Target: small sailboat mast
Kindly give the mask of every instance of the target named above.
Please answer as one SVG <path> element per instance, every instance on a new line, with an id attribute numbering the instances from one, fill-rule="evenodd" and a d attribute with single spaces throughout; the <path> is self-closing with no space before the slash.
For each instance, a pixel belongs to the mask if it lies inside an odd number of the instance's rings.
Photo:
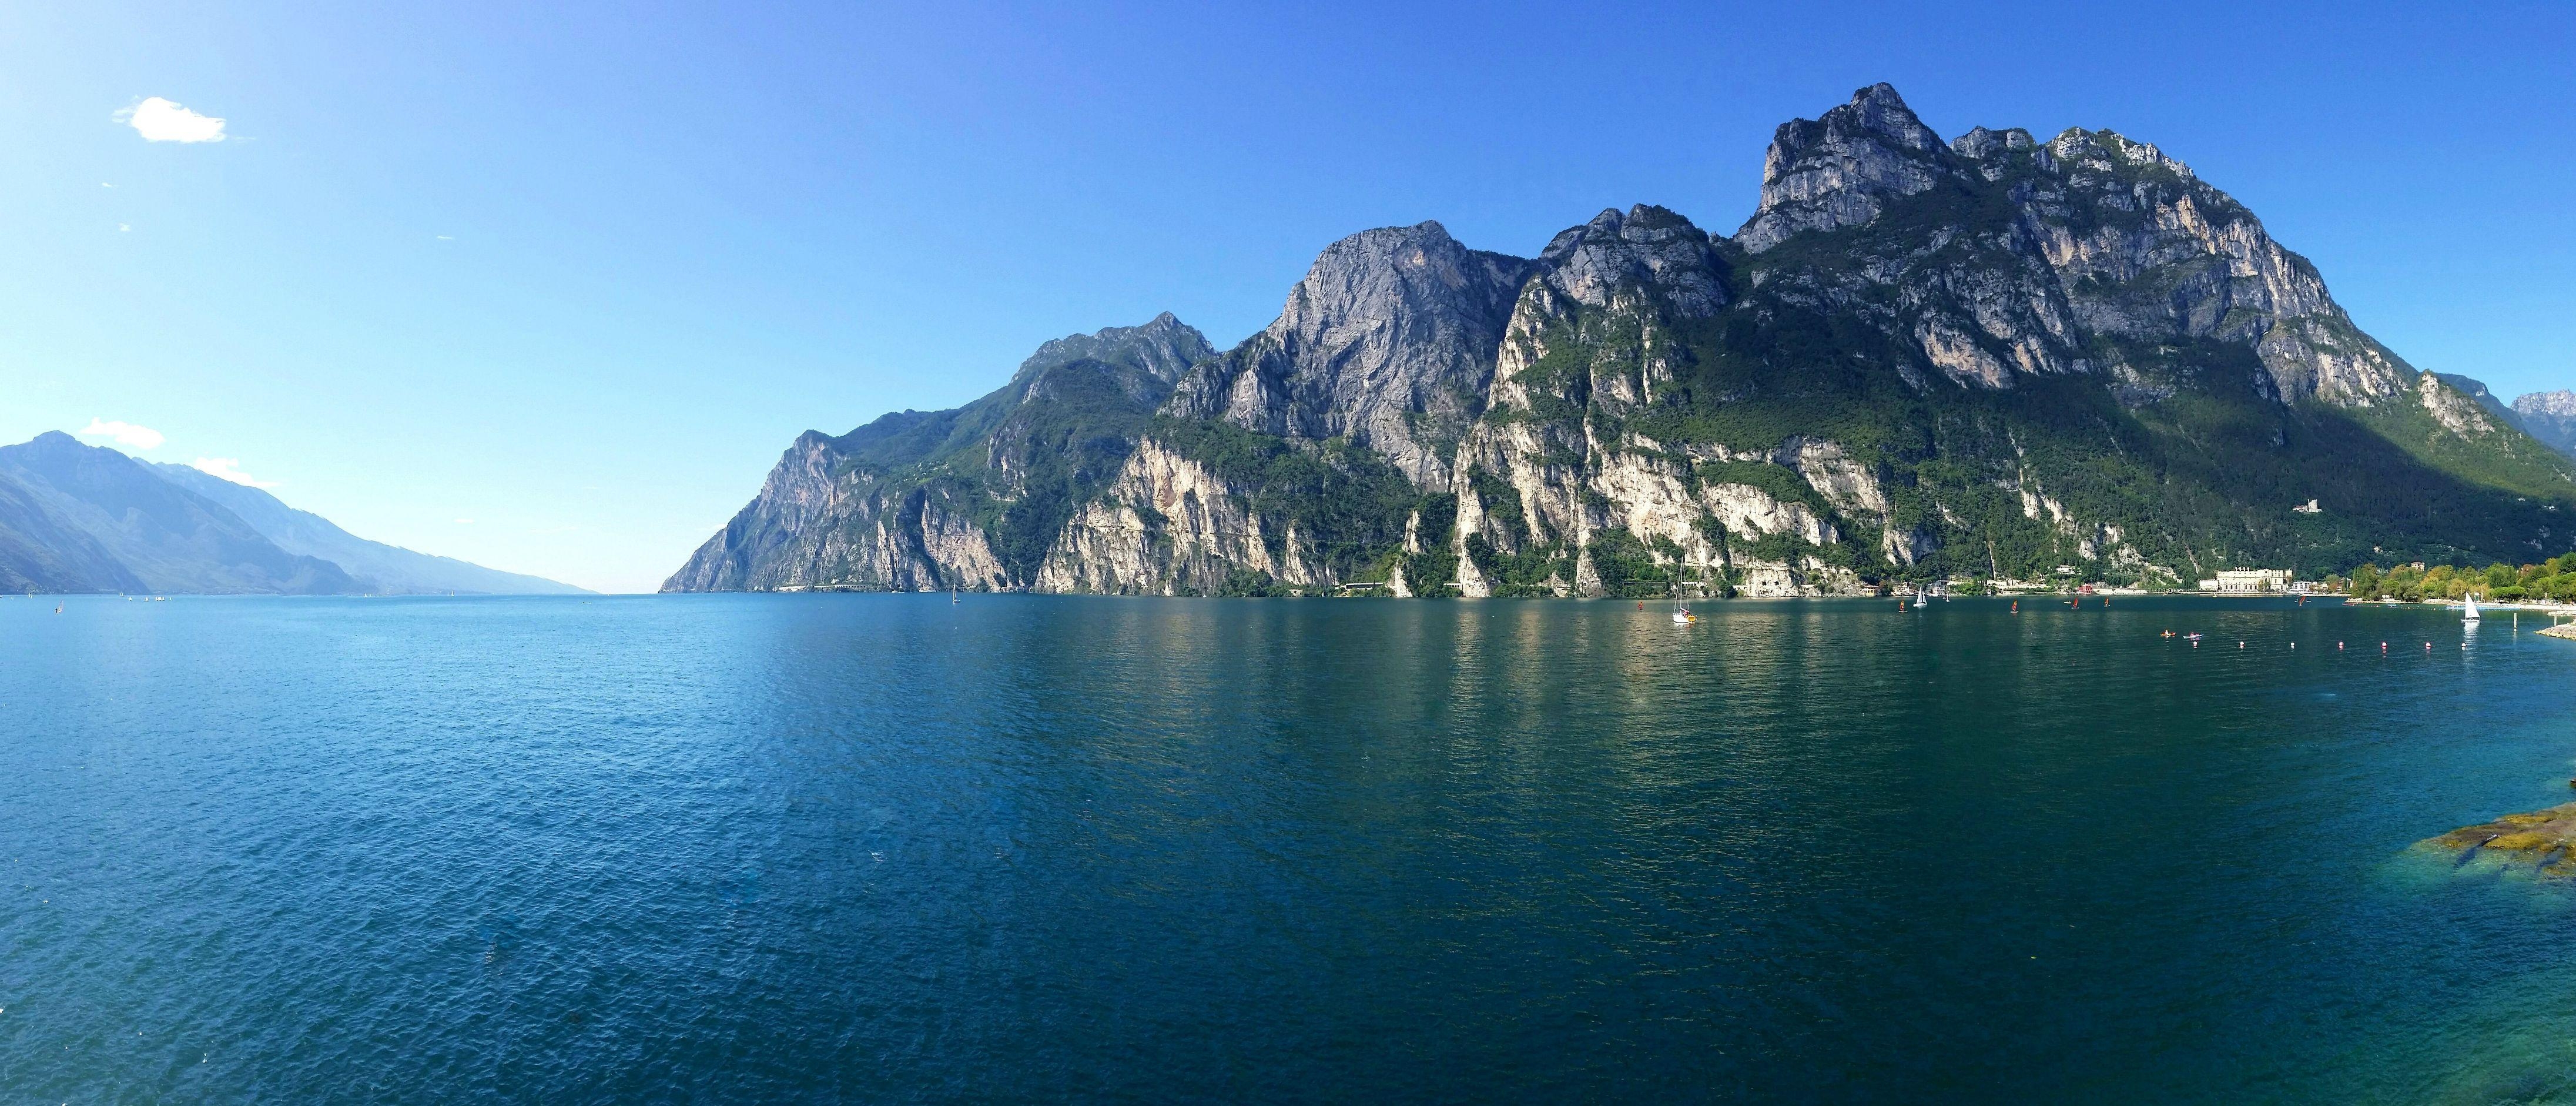
<path id="1" fill-rule="evenodd" d="M 1671 615 L 1672 621 L 1678 625 L 1690 624 L 1695 618 L 1681 594 L 1682 572 L 1682 563 L 1677 560 L 1674 575 L 1674 600 Z"/>

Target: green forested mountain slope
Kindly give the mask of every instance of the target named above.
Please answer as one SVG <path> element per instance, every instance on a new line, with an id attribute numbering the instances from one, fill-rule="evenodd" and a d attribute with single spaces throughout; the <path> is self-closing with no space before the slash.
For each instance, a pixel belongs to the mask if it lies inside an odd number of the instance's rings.
<path id="1" fill-rule="evenodd" d="M 1022 588 L 1035 579 L 1050 544 L 1078 505 L 1094 497 L 1130 457 L 1143 427 L 1189 365 L 1214 353 L 1200 334 L 1166 313 L 1143 325 L 1050 341 L 1027 360 L 1006 386 L 959 409 L 889 414 L 837 438 L 811 432 L 801 437 L 755 499 L 664 586 L 666 590 L 732 590 L 827 585 L 909 590 Z"/>

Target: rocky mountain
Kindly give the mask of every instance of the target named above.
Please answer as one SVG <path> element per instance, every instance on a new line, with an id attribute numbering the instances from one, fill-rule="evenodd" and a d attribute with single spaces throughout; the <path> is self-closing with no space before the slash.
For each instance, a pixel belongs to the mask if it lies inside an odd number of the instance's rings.
<path id="1" fill-rule="evenodd" d="M 2511 407 L 2524 429 L 2549 446 L 2571 456 L 2576 456 L 2576 392 L 2558 390 L 2547 392 L 2526 394 L 2516 398 Z"/>
<path id="2" fill-rule="evenodd" d="M 125 591 L 212 594 L 342 594 L 576 591 L 563 585 L 366 542 L 313 515 L 288 508 L 270 495 L 179 466 L 145 464 L 115 450 L 85 445 L 66 434 L 51 432 L 19 445 L 0 447 L 0 588 L 12 592 L 72 593 Z"/>
<path id="3" fill-rule="evenodd" d="M 1216 354 L 1201 334 L 1166 313 L 1145 324 L 1054 340 L 1030 356 L 1004 387 L 954 411 L 892 413 L 837 438 L 810 431 L 795 442 L 755 499 L 663 586 L 666 591 L 757 590 L 830 586 L 901 590 L 1005 589 L 1030 587 L 1070 518 L 1129 466 L 1149 419 L 1193 364 Z"/>
<path id="4" fill-rule="evenodd" d="M 1382 456 L 1419 483 L 1447 482 L 1454 447 L 1483 407 L 1496 350 L 1516 296 L 1533 268 L 1528 260 L 1464 248 L 1435 221 L 1412 226 L 1365 231 L 1331 245 L 1292 291 L 1280 316 L 1270 327 L 1184 380 L 1170 407 L 1178 417 L 1222 420 L 1265 434 L 1307 444 L 1341 438 Z"/>
<path id="5" fill-rule="evenodd" d="M 2529 428 L 2514 409 L 2492 393 L 2483 382 L 2463 375 L 2435 373 L 2436 378 L 2476 404 L 2498 420 L 2529 432 Z"/>
<path id="6" fill-rule="evenodd" d="M 971 587 L 1166 594 L 1382 589 L 1391 594 L 1550 595 L 1658 594 L 1678 586 L 1808 595 L 1903 579 L 2071 574 L 2097 580 L 2187 579 L 2241 563 L 2333 571 L 2376 557 L 2529 560 L 2575 547 L 2576 465 L 2535 439 L 2491 396 L 2416 370 L 2353 325 L 2309 262 L 2274 242 L 2251 212 L 2158 148 L 2109 131 L 1970 130 L 1945 143 L 1886 85 L 1774 134 L 1757 210 L 1730 236 L 1651 204 L 1604 211 L 1526 259 L 1465 249 L 1435 223 L 1367 231 L 1328 247 L 1267 329 L 1222 354 L 1170 343 L 1158 369 L 1061 397 L 1022 384 L 1051 366 L 1113 361 L 1146 330 L 1187 331 L 1173 320 L 1092 335 L 1078 356 L 1051 342 L 1005 389 L 956 412 L 891 415 L 841 438 L 802 437 L 757 497 L 665 589 Z M 1043 439 L 1004 431 L 1004 412 L 1023 423 L 1079 423 L 1084 433 Z"/>

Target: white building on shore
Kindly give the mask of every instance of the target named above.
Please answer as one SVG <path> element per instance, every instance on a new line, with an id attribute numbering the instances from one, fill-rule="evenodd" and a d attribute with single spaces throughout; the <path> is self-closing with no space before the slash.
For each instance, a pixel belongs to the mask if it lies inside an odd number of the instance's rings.
<path id="1" fill-rule="evenodd" d="M 2219 571 L 2214 579 L 2204 579 L 2200 582 L 2203 590 L 2227 594 L 2245 594 L 2276 593 L 2289 590 L 2292 583 L 2292 573 L 2287 570 L 2253 569 L 2230 569 Z"/>

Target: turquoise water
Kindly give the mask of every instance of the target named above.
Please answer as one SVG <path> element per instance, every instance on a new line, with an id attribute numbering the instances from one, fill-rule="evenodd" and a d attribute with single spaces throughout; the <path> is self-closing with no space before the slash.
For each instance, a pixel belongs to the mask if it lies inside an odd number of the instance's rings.
<path id="1" fill-rule="evenodd" d="M 2171 599 L 2076 611 L 2048 602 L 1722 602 L 1691 628 L 1620 603 L 1154 600 L 820 595 L 549 599 L 340 599 L 0 600 L 0 1101 L 582 1102 L 1032 1099 L 2474 1102 L 2576 1097 L 2576 890 L 2521 874 L 2409 854 L 2409 843 L 2472 821 L 2566 801 L 2576 765 L 2576 647 L 2492 620 L 2469 642 L 2442 611 Z M 2205 630 L 2199 649 L 2157 632 Z"/>

